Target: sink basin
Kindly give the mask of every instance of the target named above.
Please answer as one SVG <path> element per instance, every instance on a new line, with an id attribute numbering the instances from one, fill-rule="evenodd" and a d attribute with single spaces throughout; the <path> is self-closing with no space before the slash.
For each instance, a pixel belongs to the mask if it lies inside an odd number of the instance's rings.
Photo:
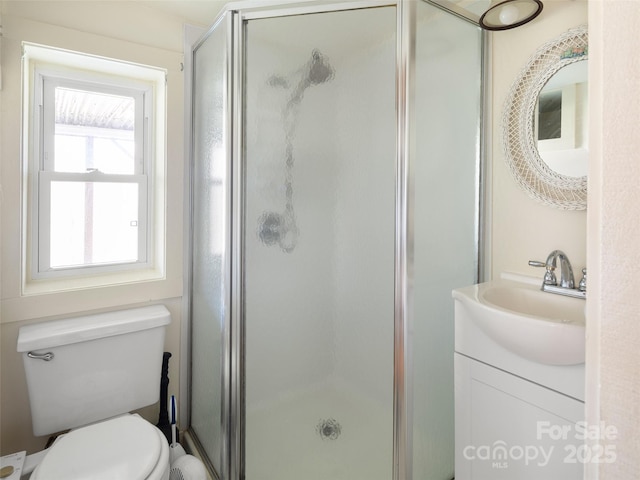
<path id="1" fill-rule="evenodd" d="M 471 319 L 487 336 L 506 349 L 528 360 L 549 365 L 575 365 L 584 363 L 585 353 L 585 300 L 567 297 L 541 291 L 539 286 L 508 280 L 497 280 L 454 290 L 453 297 L 466 312 Z"/>

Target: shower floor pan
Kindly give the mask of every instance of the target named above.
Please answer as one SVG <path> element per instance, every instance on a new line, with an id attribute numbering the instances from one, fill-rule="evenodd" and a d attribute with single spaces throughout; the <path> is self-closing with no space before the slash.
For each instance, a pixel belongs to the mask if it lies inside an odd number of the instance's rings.
<path id="1" fill-rule="evenodd" d="M 348 388 L 327 388 L 294 396 L 269 407 L 265 406 L 247 412 L 246 427 L 246 480 L 388 480 L 392 475 L 393 429 L 392 407 L 386 407 Z"/>

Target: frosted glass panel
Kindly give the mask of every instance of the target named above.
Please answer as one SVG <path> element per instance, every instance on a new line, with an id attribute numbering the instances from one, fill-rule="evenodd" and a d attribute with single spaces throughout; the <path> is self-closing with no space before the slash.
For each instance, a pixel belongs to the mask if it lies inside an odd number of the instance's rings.
<path id="1" fill-rule="evenodd" d="M 244 238 L 245 406 L 245 471 L 247 480 L 389 480 L 392 476 L 393 432 L 393 389 L 396 88 L 395 84 L 396 12 L 394 7 L 253 20 L 247 24 L 245 113 L 246 131 Z"/>
<path id="2" fill-rule="evenodd" d="M 219 473 L 222 468 L 222 450 L 224 444 L 222 422 L 223 376 L 224 330 L 228 320 L 225 305 L 225 268 L 226 252 L 225 237 L 227 230 L 226 218 L 227 164 L 225 148 L 228 140 L 225 136 L 225 53 L 226 23 L 222 22 L 200 47 L 196 50 L 194 60 L 194 101 L 193 105 L 194 131 L 193 155 L 196 160 L 193 166 L 193 188 L 195 193 L 193 202 L 193 243 L 191 323 L 192 333 L 191 426 L 211 462 Z"/>
<path id="3" fill-rule="evenodd" d="M 414 479 L 450 480 L 454 473 L 454 422 L 453 347 L 454 319 L 451 289 L 477 282 L 477 187 L 476 183 L 480 143 L 481 33 L 478 27 L 447 14 L 423 2 L 417 3 L 415 118 L 416 154 L 412 161 L 414 177 L 414 245 L 413 402 Z"/>

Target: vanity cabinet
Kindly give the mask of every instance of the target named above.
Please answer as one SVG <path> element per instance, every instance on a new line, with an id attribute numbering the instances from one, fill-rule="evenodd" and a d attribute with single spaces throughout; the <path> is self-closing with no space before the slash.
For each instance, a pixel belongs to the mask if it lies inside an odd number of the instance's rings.
<path id="1" fill-rule="evenodd" d="M 455 480 L 582 480 L 585 462 L 607 461 L 588 449 L 584 438 L 589 432 L 584 423 L 584 363 L 551 364 L 553 360 L 566 358 L 555 354 L 558 348 L 570 348 L 569 339 L 578 343 L 580 331 L 569 330 L 561 319 L 546 324 L 529 314 L 518 314 L 488 301 L 501 291 L 503 297 L 511 292 L 522 302 L 530 298 L 534 307 L 540 302 L 557 305 L 557 297 L 539 291 L 539 287 L 501 280 L 454 290 L 455 334 Z M 570 328 L 585 329 L 583 321 Z M 584 303 L 578 303 L 573 306 L 584 311 Z M 535 358 L 550 359 L 546 363 Z M 568 331 L 574 336 L 562 335 Z M 532 346 L 537 348 L 533 355 Z"/>
<path id="2" fill-rule="evenodd" d="M 584 418 L 584 403 L 580 401 L 463 355 L 455 353 L 455 422 L 455 479 L 461 480 L 581 480 L 583 476 L 584 448 L 581 437 L 584 433 L 579 424 Z"/>

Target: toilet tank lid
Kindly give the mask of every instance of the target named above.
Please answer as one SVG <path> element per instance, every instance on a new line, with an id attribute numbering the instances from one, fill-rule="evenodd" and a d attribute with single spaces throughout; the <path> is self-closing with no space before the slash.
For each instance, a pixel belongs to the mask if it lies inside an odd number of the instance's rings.
<path id="1" fill-rule="evenodd" d="M 50 348 L 149 329 L 164 326 L 170 323 L 170 313 L 164 305 L 153 305 L 138 308 L 108 312 L 65 319 L 48 321 L 24 326 L 19 329 L 17 345 L 17 351 L 22 352 Z"/>

